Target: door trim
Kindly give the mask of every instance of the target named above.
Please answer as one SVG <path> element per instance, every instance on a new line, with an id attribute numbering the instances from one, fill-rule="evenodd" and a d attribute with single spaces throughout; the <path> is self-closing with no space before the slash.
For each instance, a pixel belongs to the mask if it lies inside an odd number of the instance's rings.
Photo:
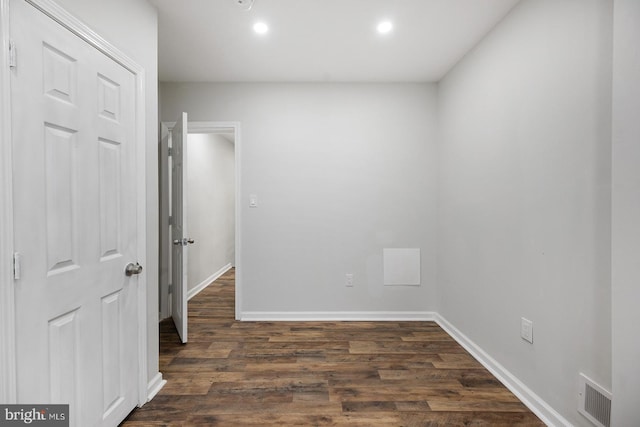
<path id="1" fill-rule="evenodd" d="M 0 401 L 7 403 L 15 403 L 17 398 L 16 377 L 16 337 L 13 267 L 13 216 L 11 134 L 11 99 L 10 74 L 8 59 L 9 55 L 10 19 L 9 9 L 11 0 L 0 0 L 0 11 L 2 54 L 0 61 L 0 92 L 2 99 L 0 106 L 0 121 L 2 132 L 0 136 L 0 153 L 3 173 L 0 177 L 0 198 L 2 205 L 0 212 L 0 283 L 0 309 L 2 313 L 0 331 L 0 373 L 5 380 L 0 389 Z M 24 0 L 92 46 L 131 72 L 135 78 L 135 113 L 136 155 L 139 160 L 136 177 L 137 197 L 137 208 L 136 225 L 138 232 L 137 261 L 146 266 L 146 197 L 142 197 L 146 194 L 145 111 L 145 69 L 52 0 Z M 147 276 L 144 270 L 138 277 L 137 291 L 138 305 L 138 355 L 139 359 L 138 404 L 143 405 L 147 400 L 147 305 L 146 296 Z"/>
<path id="2" fill-rule="evenodd" d="M 9 54 L 10 17 L 9 12 L 9 0 L 0 0 L 0 33 L 2 48 L 0 62 L 0 189 L 0 198 L 2 202 L 0 208 L 0 376 L 4 379 L 0 385 L 0 401 L 10 404 L 16 402 L 16 363 L 14 295 L 13 278 L 13 216 L 12 171 L 11 112 Z"/>
<path id="3" fill-rule="evenodd" d="M 242 319 L 242 269 L 241 265 L 242 261 L 242 242 L 241 235 L 242 231 L 241 220 L 242 195 L 241 176 L 241 123 L 238 121 L 188 121 L 187 133 L 213 133 L 211 134 L 233 131 L 235 135 L 235 146 L 234 150 L 235 166 L 235 261 L 233 266 L 236 267 L 235 278 L 235 316 L 236 320 Z M 168 295 L 168 281 L 161 281 L 159 293 Z M 162 121 L 161 125 L 166 127 L 170 131 L 175 126 L 175 122 L 166 122 Z M 167 307 L 161 307 L 160 310 L 163 314 L 171 315 Z M 169 207 L 162 206 L 161 211 Z"/>

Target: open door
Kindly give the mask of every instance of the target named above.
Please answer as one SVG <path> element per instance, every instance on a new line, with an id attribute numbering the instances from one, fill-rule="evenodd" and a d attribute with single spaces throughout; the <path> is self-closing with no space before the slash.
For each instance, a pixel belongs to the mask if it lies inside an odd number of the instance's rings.
<path id="1" fill-rule="evenodd" d="M 186 188 L 187 181 L 184 176 L 186 156 L 184 154 L 184 145 L 187 139 L 187 113 L 182 113 L 171 132 L 171 139 L 172 143 L 171 152 L 172 164 L 171 193 L 172 255 L 171 259 L 172 275 L 172 290 L 171 295 L 172 317 L 179 335 L 183 343 L 187 343 L 187 324 L 188 320 L 187 303 L 187 245 L 194 242 L 187 237 L 186 212 L 187 193 Z"/>
<path id="2" fill-rule="evenodd" d="M 159 274 L 160 283 L 159 290 L 159 309 L 160 313 L 159 320 L 165 319 L 171 316 L 171 306 L 169 286 L 171 282 L 171 254 L 173 246 L 171 233 L 172 229 L 170 224 L 171 200 L 170 196 L 171 178 L 171 159 L 169 155 L 169 149 L 171 136 L 167 124 L 161 123 L 160 130 L 159 153 L 159 196 L 159 217 L 161 226 L 159 231 L 160 251 Z"/>

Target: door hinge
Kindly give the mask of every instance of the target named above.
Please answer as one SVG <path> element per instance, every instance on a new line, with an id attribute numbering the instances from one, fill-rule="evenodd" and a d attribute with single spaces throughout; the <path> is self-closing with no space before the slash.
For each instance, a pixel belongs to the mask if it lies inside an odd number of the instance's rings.
<path id="1" fill-rule="evenodd" d="M 168 147 L 168 156 L 173 156 L 173 151 L 172 147 Z"/>
<path id="2" fill-rule="evenodd" d="M 21 266 L 22 256 L 20 253 L 16 252 L 13 255 L 13 270 L 14 280 L 19 280 L 21 277 Z"/>
<path id="3" fill-rule="evenodd" d="M 12 41 L 14 40 L 9 40 L 9 67 L 13 69 L 17 67 L 16 51 L 16 47 L 14 42 Z"/>
<path id="4" fill-rule="evenodd" d="M 173 216 L 169 216 L 168 219 L 168 223 L 170 226 L 173 225 Z"/>
<path id="5" fill-rule="evenodd" d="M 169 284 L 168 287 L 168 293 L 171 294 L 173 293 L 173 284 Z"/>

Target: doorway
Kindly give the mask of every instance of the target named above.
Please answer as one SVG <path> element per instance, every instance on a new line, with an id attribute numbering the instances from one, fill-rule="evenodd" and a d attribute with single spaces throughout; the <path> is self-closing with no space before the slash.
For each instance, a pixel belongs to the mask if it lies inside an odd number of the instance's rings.
<path id="1" fill-rule="evenodd" d="M 184 294 L 190 299 L 214 280 L 232 267 L 236 268 L 235 312 L 238 319 L 241 305 L 240 278 L 241 273 L 240 258 L 241 249 L 240 244 L 239 175 L 241 136 L 239 122 L 187 122 L 186 164 L 184 178 L 187 183 L 187 211 L 186 218 L 189 223 L 188 235 L 195 243 L 189 246 L 190 255 L 187 259 L 187 279 L 183 288 Z M 160 237 L 160 289 L 159 293 L 160 319 L 170 317 L 172 312 L 171 301 L 171 211 L 171 160 L 168 153 L 171 142 L 171 130 L 175 123 L 163 122 L 161 132 L 162 137 L 160 149 L 160 218 L 161 222 Z"/>
<path id="2" fill-rule="evenodd" d="M 187 197 L 187 219 L 189 236 L 196 242 L 189 247 L 187 295 L 191 298 L 235 265 L 235 136 L 233 131 L 222 129 L 220 133 L 189 133 L 186 146 L 187 168 L 186 175 L 188 192 Z"/>

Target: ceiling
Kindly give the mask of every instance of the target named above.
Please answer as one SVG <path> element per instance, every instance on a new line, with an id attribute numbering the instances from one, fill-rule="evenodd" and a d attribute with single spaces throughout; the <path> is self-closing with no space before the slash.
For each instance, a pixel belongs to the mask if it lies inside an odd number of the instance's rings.
<path id="1" fill-rule="evenodd" d="M 506 15 L 519 0 L 255 0 L 250 10 L 245 10 L 252 0 L 148 0 L 159 9 L 159 77 L 161 81 L 188 82 L 433 82 L 439 80 Z M 391 20 L 394 29 L 388 34 L 377 34 L 376 27 L 381 20 Z M 254 22 L 265 22 L 269 27 L 267 34 L 259 35 L 253 31 Z"/>

